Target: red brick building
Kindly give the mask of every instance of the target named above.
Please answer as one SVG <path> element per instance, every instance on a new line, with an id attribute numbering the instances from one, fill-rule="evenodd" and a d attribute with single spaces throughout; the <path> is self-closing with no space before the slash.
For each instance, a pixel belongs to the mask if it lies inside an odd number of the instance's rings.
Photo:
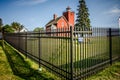
<path id="1" fill-rule="evenodd" d="M 74 27 L 74 12 L 70 10 L 72 9 L 69 7 L 67 7 L 66 10 L 66 12 L 63 12 L 63 15 L 59 17 L 58 18 L 56 14 L 53 15 L 53 19 L 49 21 L 46 25 L 46 31 L 49 32 L 59 29 L 64 28 L 69 28 L 70 26 Z"/>

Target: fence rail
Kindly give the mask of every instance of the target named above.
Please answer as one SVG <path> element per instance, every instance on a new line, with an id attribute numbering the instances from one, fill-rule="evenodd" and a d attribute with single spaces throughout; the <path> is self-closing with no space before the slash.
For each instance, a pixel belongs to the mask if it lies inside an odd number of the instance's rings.
<path id="1" fill-rule="evenodd" d="M 112 62 L 118 60 L 120 57 L 120 34 L 119 29 L 99 28 L 92 28 L 91 31 L 76 31 L 72 29 L 72 27 L 69 29 L 65 29 L 53 30 L 53 32 L 42 32 L 34 33 L 36 32 L 17 33 L 4 33 L 4 37 L 5 41 L 6 41 L 14 47 L 26 55 L 26 57 L 29 57 L 33 59 L 39 63 L 39 67 L 43 66 L 53 73 L 55 73 L 55 74 L 63 79 L 72 80 L 82 79 L 86 79 L 89 76 L 104 68 L 108 65 L 112 64 Z"/>

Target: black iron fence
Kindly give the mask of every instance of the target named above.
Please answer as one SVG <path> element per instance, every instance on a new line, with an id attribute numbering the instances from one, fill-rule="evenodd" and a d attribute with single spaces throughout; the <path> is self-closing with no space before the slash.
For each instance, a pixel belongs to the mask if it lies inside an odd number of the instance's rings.
<path id="1" fill-rule="evenodd" d="M 119 29 L 103 28 L 92 28 L 91 31 L 76 31 L 71 28 L 69 29 L 60 29 L 54 30 L 50 32 L 46 32 L 46 31 L 35 33 L 36 32 L 17 33 L 5 33 L 4 36 L 5 41 L 6 41 L 21 52 L 25 54 L 27 58 L 28 57 L 29 57 L 33 59 L 39 63 L 39 66 L 43 66 L 53 73 L 54 73 L 62 79 L 73 80 L 81 79 L 85 79 L 89 76 L 93 74 L 111 64 L 112 64 L 112 62 L 117 60 L 120 59 L 120 36 Z"/>

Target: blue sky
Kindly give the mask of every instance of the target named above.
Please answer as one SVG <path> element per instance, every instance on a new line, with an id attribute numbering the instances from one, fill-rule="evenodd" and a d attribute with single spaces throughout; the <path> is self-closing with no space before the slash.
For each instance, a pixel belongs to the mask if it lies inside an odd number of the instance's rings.
<path id="1" fill-rule="evenodd" d="M 24 25 L 28 30 L 32 30 L 37 27 L 44 27 L 47 22 L 52 19 L 53 19 L 53 14 L 55 13 L 59 16 L 61 16 L 64 11 L 65 11 L 67 6 L 70 6 L 75 13 L 77 13 L 78 0 L 0 0 L 0 18 L 2 18 L 4 24 L 11 24 L 14 20 L 14 22 L 18 22 Z M 89 9 L 91 24 L 94 27 L 118 27 L 118 18 L 120 15 L 120 0 L 86 0 L 87 7 L 89 8 Z"/>

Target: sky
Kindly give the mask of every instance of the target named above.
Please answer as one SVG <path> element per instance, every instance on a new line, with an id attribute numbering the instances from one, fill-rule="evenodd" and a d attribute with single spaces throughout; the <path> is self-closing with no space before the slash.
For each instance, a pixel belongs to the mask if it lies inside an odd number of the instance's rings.
<path id="1" fill-rule="evenodd" d="M 69 6 L 71 7 L 72 11 L 76 12 L 75 13 L 75 18 L 76 20 L 76 15 L 78 7 L 77 7 L 79 3 L 77 2 L 80 0 L 0 0 L 0 18 L 2 18 L 4 26 L 6 24 L 11 24 L 13 22 L 18 22 L 25 26 L 29 31 L 33 30 L 37 27 L 45 27 L 46 24 L 52 19 L 53 19 L 53 14 L 57 14 L 58 16 L 62 16 L 62 13 L 66 11 L 66 7 Z M 87 8 L 88 6 L 90 16 L 89 17 L 91 22 L 91 26 L 94 27 L 118 27 L 118 19 L 120 15 L 120 0 L 85 0 L 86 2 Z"/>

